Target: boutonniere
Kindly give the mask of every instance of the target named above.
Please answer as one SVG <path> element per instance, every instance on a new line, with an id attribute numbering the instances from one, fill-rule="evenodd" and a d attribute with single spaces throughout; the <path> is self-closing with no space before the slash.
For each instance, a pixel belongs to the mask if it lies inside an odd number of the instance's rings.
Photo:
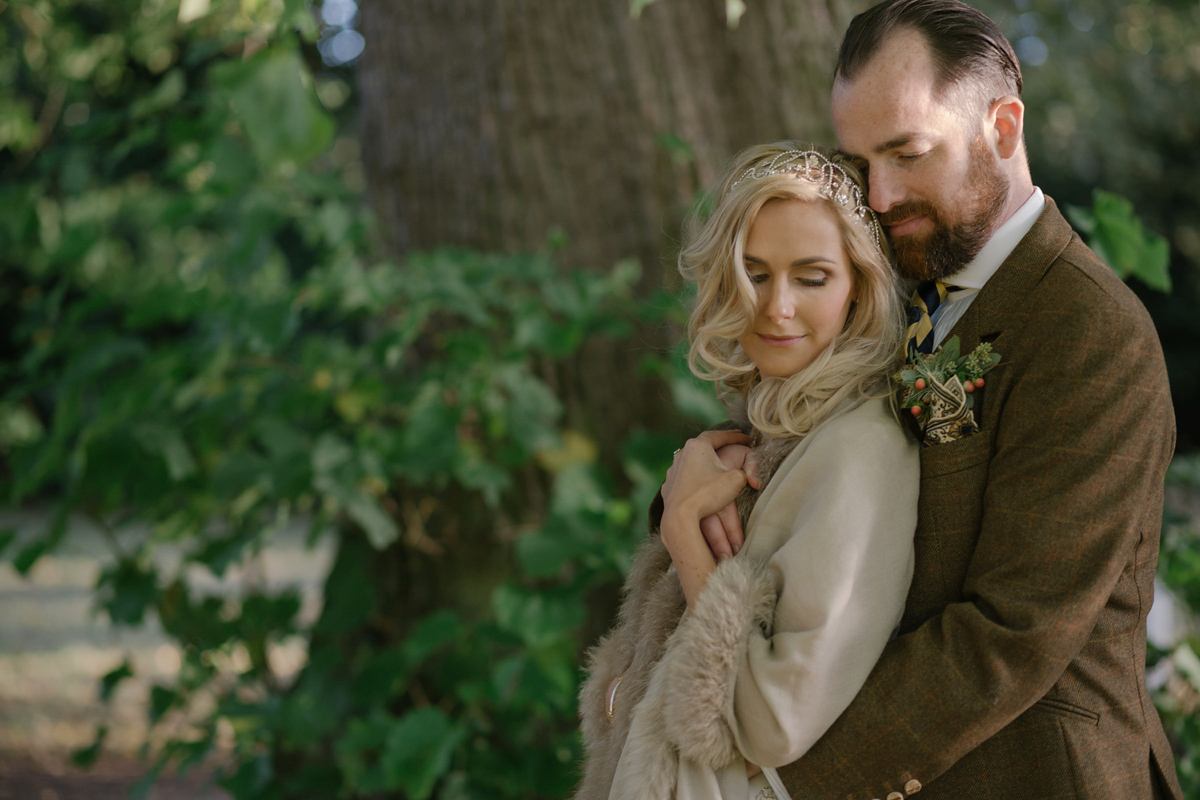
<path id="1" fill-rule="evenodd" d="M 959 339 L 955 335 L 931 354 L 919 354 L 892 377 L 902 388 L 901 407 L 914 417 L 927 445 L 947 443 L 978 431 L 973 414 L 974 392 L 985 384 L 984 375 L 1000 362 L 1001 356 L 993 351 L 990 343 L 981 343 L 969 354 L 961 356 Z"/>

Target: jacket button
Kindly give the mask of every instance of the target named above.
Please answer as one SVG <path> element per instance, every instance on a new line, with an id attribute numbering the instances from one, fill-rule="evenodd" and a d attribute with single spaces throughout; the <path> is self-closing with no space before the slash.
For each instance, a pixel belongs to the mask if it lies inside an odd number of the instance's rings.
<path id="1" fill-rule="evenodd" d="M 904 800 L 904 796 L 899 792 L 892 792 L 887 795 L 886 800 Z"/>
<path id="2" fill-rule="evenodd" d="M 917 779 L 911 779 L 905 784 L 904 789 L 907 795 L 911 795 L 918 792 L 922 789 L 922 785 Z"/>

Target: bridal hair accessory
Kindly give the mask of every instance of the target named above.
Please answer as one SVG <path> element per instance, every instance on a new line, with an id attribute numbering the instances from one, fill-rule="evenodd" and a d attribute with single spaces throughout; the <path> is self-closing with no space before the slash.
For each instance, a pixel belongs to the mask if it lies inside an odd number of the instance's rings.
<path id="1" fill-rule="evenodd" d="M 906 366 L 892 377 L 903 388 L 900 406 L 914 416 L 926 446 L 951 442 L 978 431 L 973 412 L 974 392 L 984 385 L 984 375 L 1000 362 L 1002 356 L 992 351 L 990 343 L 980 343 L 969 355 L 961 356 L 959 339 L 955 335 L 931 354 L 914 354 Z"/>
<path id="2" fill-rule="evenodd" d="M 882 250 L 880 227 L 876 215 L 867 203 L 860 188 L 843 167 L 834 163 L 825 155 L 815 150 L 786 150 L 760 166 L 749 168 L 735 181 L 730 185 L 730 191 L 744 181 L 751 179 L 756 180 L 783 173 L 792 173 L 797 178 L 817 185 L 820 196 L 832 200 L 845 209 L 865 228 L 869 231 L 877 247 Z"/>

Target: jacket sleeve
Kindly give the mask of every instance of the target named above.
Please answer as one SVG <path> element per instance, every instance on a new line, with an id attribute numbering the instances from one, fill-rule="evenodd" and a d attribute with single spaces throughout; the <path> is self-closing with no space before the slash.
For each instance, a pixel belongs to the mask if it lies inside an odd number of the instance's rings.
<path id="1" fill-rule="evenodd" d="M 962 598 L 890 643 L 858 696 L 832 728 L 800 761 L 779 771 L 794 798 L 835 800 L 882 797 L 915 782 L 928 783 L 1031 706 L 1053 686 L 1086 643 L 1138 543 L 1158 533 L 1163 474 L 1173 448 L 1173 417 L 1158 340 L 1144 310 L 1103 301 L 1102 292 L 1083 287 L 1074 299 L 1063 294 L 1032 312 L 1042 316 L 1026 324 L 1020 360 L 999 366 L 1010 371 L 1004 394 L 982 400 L 1002 403 L 982 504 L 982 518 L 962 588 Z"/>
<path id="2" fill-rule="evenodd" d="M 668 735 L 684 757 L 717 770 L 740 756 L 761 766 L 778 766 L 798 758 L 824 733 L 859 689 L 900 618 L 912 571 L 918 465 L 915 447 L 891 418 L 882 413 L 849 413 L 814 433 L 799 456 L 787 459 L 759 499 L 748 543 L 742 554 L 719 565 L 671 640 L 660 667 L 665 673 L 664 719 Z M 765 551 L 770 559 L 754 563 Z"/>

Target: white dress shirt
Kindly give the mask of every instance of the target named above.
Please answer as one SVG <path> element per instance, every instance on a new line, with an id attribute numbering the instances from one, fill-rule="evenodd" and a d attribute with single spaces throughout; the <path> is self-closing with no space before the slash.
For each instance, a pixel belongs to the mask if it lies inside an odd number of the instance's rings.
<path id="1" fill-rule="evenodd" d="M 967 310 L 979 292 L 1034 224 L 1044 209 L 1045 199 L 1040 188 L 1035 187 L 1032 195 L 1013 215 L 1000 226 L 992 237 L 963 269 L 945 279 L 945 283 L 964 288 L 936 309 L 932 317 L 935 349 L 940 346 L 953 327 Z"/>

